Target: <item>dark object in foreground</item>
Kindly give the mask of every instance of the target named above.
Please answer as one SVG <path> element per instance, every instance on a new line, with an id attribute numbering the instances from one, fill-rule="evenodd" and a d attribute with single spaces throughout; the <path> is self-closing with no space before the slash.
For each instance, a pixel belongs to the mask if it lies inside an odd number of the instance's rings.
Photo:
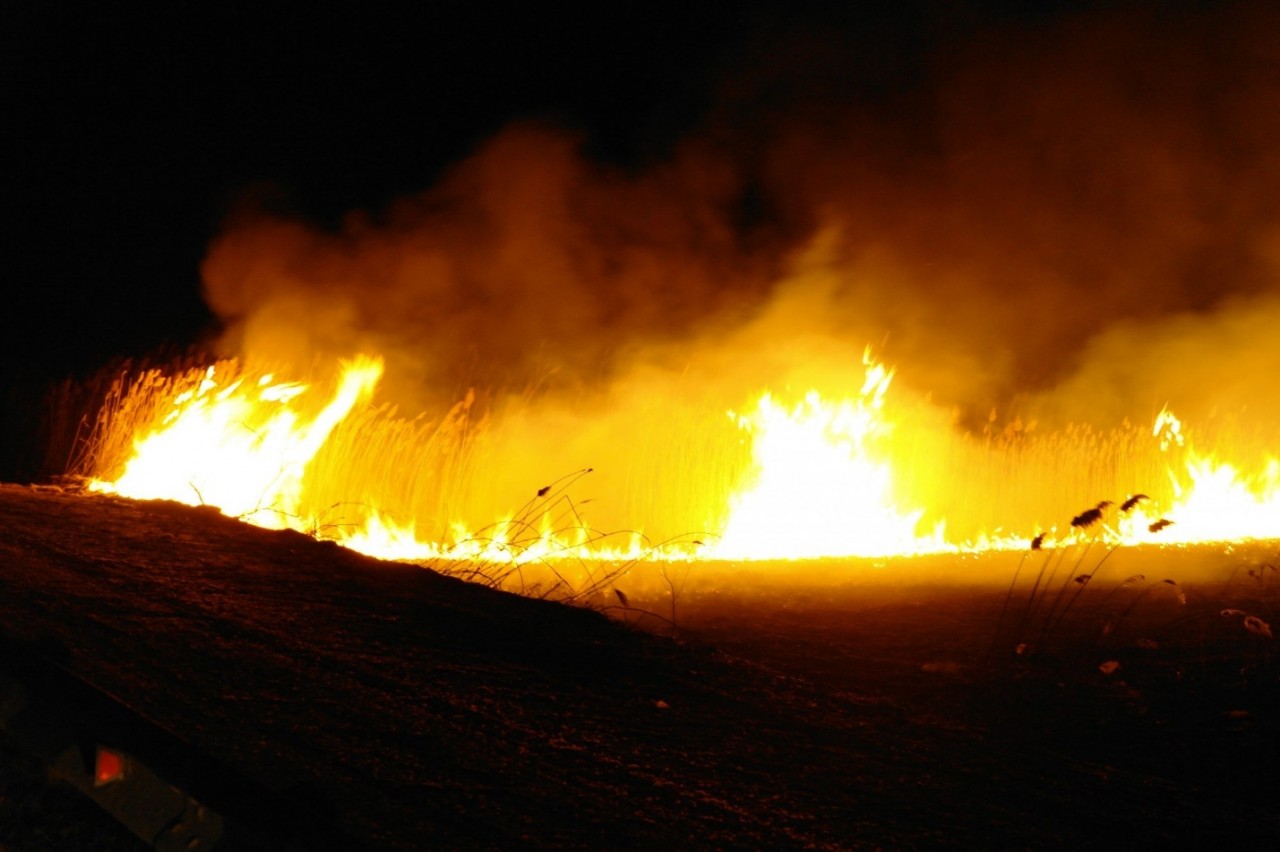
<path id="1" fill-rule="evenodd" d="M 294 849 L 347 850 L 355 845 L 315 807 L 274 793 L 244 774 L 233 770 L 75 674 L 64 666 L 65 650 L 50 642 L 19 642 L 0 635 L 0 729 L 45 764 L 50 775 L 79 790 L 128 829 L 157 849 L 190 850 L 230 849 L 245 850 L 286 848 Z"/>

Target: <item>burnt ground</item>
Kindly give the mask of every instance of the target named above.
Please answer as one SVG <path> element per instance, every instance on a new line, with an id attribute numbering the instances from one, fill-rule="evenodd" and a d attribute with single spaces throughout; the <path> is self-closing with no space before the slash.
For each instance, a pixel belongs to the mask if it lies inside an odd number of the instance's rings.
<path id="1" fill-rule="evenodd" d="M 1025 599 L 991 586 L 853 582 L 763 590 L 691 589 L 681 598 L 677 630 L 636 610 L 668 613 L 664 600 L 631 594 L 632 609 L 600 612 L 504 594 L 414 567 L 378 562 L 294 533 L 262 531 L 202 509 L 0 485 L 0 628 L 8 638 L 55 649 L 74 672 L 322 823 L 342 848 L 780 848 L 953 847 L 1275 848 L 1280 839 L 1276 773 L 1280 669 L 1271 640 L 1247 614 L 1272 625 L 1277 599 L 1262 561 L 1233 584 L 1147 583 L 1091 588 L 1050 631 L 1023 617 Z M 146 848 L 77 793 L 47 779 L 40 764 L 6 740 L 0 744 L 0 847 L 7 850 Z"/>

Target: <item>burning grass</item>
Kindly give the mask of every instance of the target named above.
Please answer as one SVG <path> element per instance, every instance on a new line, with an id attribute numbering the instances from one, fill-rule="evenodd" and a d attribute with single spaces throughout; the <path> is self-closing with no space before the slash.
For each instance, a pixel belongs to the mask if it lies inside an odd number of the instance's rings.
<path id="1" fill-rule="evenodd" d="M 298 378 L 231 360 L 118 373 L 77 441 L 71 469 L 101 491 L 218 506 L 223 512 L 264 526 L 289 527 L 386 558 L 426 562 L 475 580 L 529 594 L 580 600 L 614 592 L 621 577 L 634 584 L 642 562 L 804 559 L 784 569 L 789 579 L 804 582 L 820 557 L 895 557 L 1021 549 L 1032 529 L 1044 551 L 1028 605 L 1017 618 L 1052 634 L 1119 543 L 1209 541 L 1274 536 L 1280 465 L 1230 428 L 1197 439 L 1166 409 L 1149 430 L 1127 422 L 1108 430 L 1078 425 L 1050 431 L 1020 420 L 998 429 L 995 413 L 981 436 L 965 432 L 909 390 L 891 395 L 892 372 L 867 352 L 861 385 L 843 397 L 811 390 L 792 406 L 768 389 L 728 418 L 712 397 L 626 395 L 594 412 L 594 396 L 577 406 L 529 393 L 517 399 L 472 391 L 437 414 L 404 415 L 392 404 L 376 401 L 381 362 L 363 357 Z M 1078 494 L 1129 493 L 1144 488 L 1117 507 L 1101 502 L 1072 517 L 1064 501 Z M 567 462 L 588 452 L 606 461 L 589 468 Z M 528 477 L 540 469 L 552 484 L 530 489 Z M 1093 545 L 1111 549 L 1089 570 Z M 1237 439 L 1231 453 L 1204 450 Z M 1250 460 L 1248 475 L 1225 458 Z M 604 501 L 582 494 L 587 487 L 605 492 Z"/>

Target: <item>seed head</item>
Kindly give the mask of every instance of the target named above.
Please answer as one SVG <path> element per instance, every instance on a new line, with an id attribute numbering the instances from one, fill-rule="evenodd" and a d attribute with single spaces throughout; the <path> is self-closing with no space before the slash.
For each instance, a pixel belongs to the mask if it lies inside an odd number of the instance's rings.
<path id="1" fill-rule="evenodd" d="M 1272 633 L 1269 624 L 1257 616 L 1250 615 L 1244 618 L 1243 625 L 1248 631 L 1256 635 L 1268 638 L 1272 638 Z"/>
<path id="2" fill-rule="evenodd" d="M 1103 504 L 1099 504 L 1099 507 L 1092 508 L 1085 511 L 1074 517 L 1071 522 L 1071 526 L 1082 529 L 1086 529 L 1101 520 Z"/>
<path id="3" fill-rule="evenodd" d="M 1149 499 L 1148 495 L 1140 493 L 1130 497 L 1121 504 L 1120 511 L 1127 513 L 1135 507 L 1140 500 Z"/>

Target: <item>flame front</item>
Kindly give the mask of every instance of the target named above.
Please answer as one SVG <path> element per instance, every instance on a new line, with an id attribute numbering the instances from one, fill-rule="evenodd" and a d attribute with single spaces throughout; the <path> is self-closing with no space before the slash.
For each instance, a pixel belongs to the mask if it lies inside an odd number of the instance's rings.
<path id="1" fill-rule="evenodd" d="M 196 505 L 214 505 L 227 514 L 264 527 L 314 529 L 313 520 L 301 516 L 305 469 L 336 427 L 360 401 L 368 399 L 383 372 L 381 360 L 363 356 L 342 364 L 341 378 L 330 400 L 310 419 L 301 414 L 298 402 L 310 390 L 306 384 L 276 381 L 270 373 L 250 382 L 245 376 L 220 385 L 217 366 L 208 367 L 197 385 L 176 395 L 158 426 L 135 440 L 133 454 L 118 477 L 110 481 L 94 479 L 91 489 L 141 499 L 168 499 Z"/>
<path id="2" fill-rule="evenodd" d="M 1143 491 L 1149 499 L 1104 523 L 1105 535 L 1117 541 L 1179 543 L 1278 537 L 1280 517 L 1280 461 L 1256 451 L 1239 459 L 1194 448 L 1191 430 L 1165 409 L 1145 435 L 1129 426 L 1105 436 L 1083 431 L 977 440 L 955 429 L 904 422 L 890 390 L 895 373 L 865 353 L 861 388 L 849 397 L 810 389 L 790 406 L 768 389 L 730 421 L 750 454 L 740 467 L 724 466 L 733 453 L 697 452 L 675 459 L 693 496 L 685 500 L 712 523 L 687 519 L 689 533 L 658 547 L 632 523 L 624 534 L 594 527 L 566 485 L 540 489 L 536 497 L 495 524 L 469 505 L 502 460 L 486 459 L 485 424 L 468 420 L 471 396 L 440 421 L 405 420 L 393 409 L 370 402 L 383 371 L 382 360 L 364 355 L 344 363 L 330 391 L 223 363 L 161 383 L 140 381 L 104 421 L 99 446 L 130 444 L 126 459 L 99 453 L 92 489 L 137 498 L 157 498 L 216 506 L 226 514 L 269 528 L 289 527 L 333 540 L 371 555 L 402 560 L 466 560 L 516 564 L 564 559 L 625 561 L 638 558 L 730 560 L 909 555 L 950 551 L 1021 548 L 1037 532 L 1064 539 L 1073 532 L 1065 521 L 1082 506 Z M 708 419 L 689 418 L 682 427 L 717 436 Z M 701 446 L 670 434 L 664 446 Z"/>
<path id="3" fill-rule="evenodd" d="M 871 360 L 869 352 L 864 355 L 865 380 L 858 397 L 826 403 L 816 390 L 810 390 L 801 402 L 787 409 L 766 392 L 749 415 L 730 415 L 752 438 L 754 464 L 751 484 L 731 497 L 729 519 L 718 541 L 708 552 L 718 558 L 776 559 L 907 554 L 948 549 L 940 528 L 925 537 L 919 531 L 923 510 L 902 510 L 895 504 L 895 472 L 885 449 L 892 441 L 892 428 L 884 414 L 884 397 L 894 373 Z"/>
<path id="4" fill-rule="evenodd" d="M 1171 465 L 1168 470 L 1171 504 L 1159 519 L 1138 511 L 1124 530 L 1131 540 L 1187 544 L 1208 541 L 1232 541 L 1260 538 L 1273 538 L 1280 534 L 1280 459 L 1265 458 L 1256 472 L 1246 475 L 1234 464 L 1199 452 L 1187 445 L 1181 421 L 1166 408 L 1157 416 L 1152 432 L 1163 453 L 1185 451 L 1185 461 L 1180 469 Z M 1169 522 L 1153 532 L 1152 526 L 1162 519 Z"/>

